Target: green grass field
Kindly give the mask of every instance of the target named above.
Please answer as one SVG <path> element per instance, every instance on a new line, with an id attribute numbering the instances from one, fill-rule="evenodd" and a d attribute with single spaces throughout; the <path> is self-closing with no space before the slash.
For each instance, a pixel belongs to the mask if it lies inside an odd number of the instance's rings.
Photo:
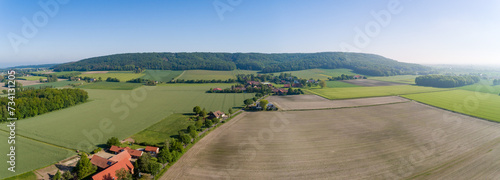
<path id="1" fill-rule="evenodd" d="M 415 78 L 419 76 L 415 75 L 397 75 L 399 76 L 394 76 L 376 77 L 368 77 L 368 79 L 370 79 L 382 81 L 394 82 L 398 83 L 415 84 Z"/>
<path id="2" fill-rule="evenodd" d="M 175 78 L 183 73 L 183 71 L 179 71 L 163 70 L 147 70 L 143 73 L 146 74 L 140 78 L 156 81 L 167 82 L 168 82 Z"/>
<path id="3" fill-rule="evenodd" d="M 353 73 L 352 70 L 348 69 L 307 69 L 309 70 L 293 71 L 287 71 L 284 73 L 292 73 L 293 76 L 296 76 L 300 78 L 309 79 L 311 78 L 316 79 L 325 79 L 325 80 L 329 77 L 335 77 L 339 76 L 343 74 L 350 75 L 356 75 L 356 73 Z M 272 74 L 279 75 L 279 73 L 278 73 L 274 73 Z"/>
<path id="4" fill-rule="evenodd" d="M 471 85 L 460 87 L 456 88 L 458 89 L 471 91 L 487 93 L 494 94 L 498 95 L 500 92 L 500 85 L 494 86 L 492 86 L 493 84 L 494 83 L 490 80 L 481 80 L 481 82 Z"/>
<path id="5" fill-rule="evenodd" d="M 195 121 L 190 121 L 188 116 L 182 114 L 176 113 L 178 114 L 173 114 L 165 118 L 159 122 L 140 132 L 136 134 L 132 137 L 136 143 L 146 142 L 159 144 L 163 145 L 166 139 L 169 139 L 173 135 L 177 135 L 179 130 L 185 129 L 188 125 L 194 124 Z"/>
<path id="6" fill-rule="evenodd" d="M 87 77 L 99 79 L 97 78 L 101 77 L 104 82 L 108 77 L 116 78 L 120 80 L 120 82 L 125 82 L 129 80 L 139 78 L 145 75 L 144 73 L 134 73 L 130 71 L 111 71 L 107 73 L 83 74 L 79 75 L 82 77 Z"/>
<path id="7" fill-rule="evenodd" d="M 317 88 L 308 90 L 304 90 L 312 94 L 316 94 L 323 97 L 330 99 L 346 99 L 355 98 L 370 97 L 389 96 L 418 93 L 439 91 L 450 90 L 450 89 L 437 88 L 427 87 L 408 85 L 402 85 L 398 86 L 388 86 L 366 87 L 357 87 L 335 88 L 325 88 L 321 89 Z"/>
<path id="8" fill-rule="evenodd" d="M 83 82 L 73 81 L 64 80 L 62 81 L 54 82 L 38 84 L 37 85 L 23 86 L 25 87 L 29 87 L 38 88 L 46 86 L 51 86 L 55 87 L 55 88 L 68 86 L 72 84 L 82 83 Z"/>
<path id="9" fill-rule="evenodd" d="M 16 171 L 17 172 L 13 173 L 7 170 L 8 166 L 6 161 L 0 163 L 0 179 L 1 179 L 21 174 L 38 169 L 42 167 L 50 165 L 76 154 L 74 152 L 64 149 L 49 145 L 18 136 L 16 136 L 15 152 L 16 154 Z M 0 152 L 2 155 L 2 160 L 7 160 L 10 145 L 6 142 L 9 136 L 8 133 L 4 131 L 0 131 L 0 139 L 3 139 L 0 142 Z M 17 128 L 21 129 L 24 127 L 16 125 Z M 4 127 L 7 126 L 4 124 L 0 124 Z M 18 178 L 25 177 L 23 176 Z"/>
<path id="10" fill-rule="evenodd" d="M 45 80 L 48 78 L 41 76 L 27 76 L 29 77 L 24 76 L 22 77 L 16 78 L 18 79 L 32 81 L 39 81 L 41 77 L 44 81 Z"/>
<path id="11" fill-rule="evenodd" d="M 235 79 L 237 74 L 257 74 L 258 71 L 240 70 L 226 71 L 222 71 L 202 70 L 187 70 L 177 79 L 192 80 L 210 80 L 214 79 L 219 80 L 226 80 L 230 78 Z"/>
<path id="12" fill-rule="evenodd" d="M 97 82 L 95 83 L 88 83 L 77 87 L 77 88 L 86 89 L 99 89 L 118 90 L 130 90 L 143 86 L 143 84 L 141 83 L 130 83 L 112 82 Z"/>
<path id="13" fill-rule="evenodd" d="M 49 74 L 60 76 L 58 75 L 64 75 L 74 73 L 81 72 L 79 71 L 64 71 L 60 72 L 55 72 Z"/>
<path id="14" fill-rule="evenodd" d="M 454 91 L 449 91 L 428 93 L 405 95 L 402 96 L 419 102 L 461 113 L 470 115 L 494 121 L 500 122 L 500 111 L 498 111 L 498 107 L 500 107 L 500 96 L 494 94 L 484 93 L 462 90 L 452 90 Z"/>
<path id="15" fill-rule="evenodd" d="M 209 111 L 221 110 L 226 112 L 228 108 L 237 108 L 243 106 L 243 100 L 255 96 L 251 93 L 231 94 L 205 93 L 210 87 L 219 87 L 223 88 L 232 86 L 229 84 L 208 84 L 192 86 L 184 85 L 180 86 L 174 85 L 156 86 L 145 86 L 132 90 L 114 90 L 86 89 L 89 94 L 89 102 L 84 103 L 79 105 L 18 121 L 19 130 L 16 133 L 29 137 L 46 142 L 69 148 L 83 150 L 88 152 L 94 149 L 96 145 L 100 145 L 105 143 L 107 139 L 113 136 L 123 139 L 147 128 L 168 116 L 175 113 L 190 113 L 193 107 L 197 105 L 204 107 Z M 0 129 L 6 129 L 6 125 L 2 125 Z"/>
<path id="16" fill-rule="evenodd" d="M 352 84 L 339 81 L 328 81 L 327 79 L 326 84 L 328 88 L 336 88 L 353 87 L 362 87 L 357 85 Z"/>
<path id="17" fill-rule="evenodd" d="M 3 179 L 6 180 L 37 180 L 36 174 L 33 172 L 29 172 L 15 176 Z"/>

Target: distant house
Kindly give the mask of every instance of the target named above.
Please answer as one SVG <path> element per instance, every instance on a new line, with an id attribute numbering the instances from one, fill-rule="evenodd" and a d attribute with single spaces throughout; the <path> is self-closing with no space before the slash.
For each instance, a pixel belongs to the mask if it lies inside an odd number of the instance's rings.
<path id="1" fill-rule="evenodd" d="M 220 111 L 214 111 L 216 112 L 211 112 L 207 115 L 209 115 L 209 118 L 220 118 L 226 115 L 222 112 Z"/>
<path id="2" fill-rule="evenodd" d="M 97 80 L 95 78 L 91 78 L 90 81 L 91 82 L 95 82 Z"/>
<path id="3" fill-rule="evenodd" d="M 280 95 L 284 95 L 289 91 L 286 89 L 277 88 L 272 90 L 275 94 Z"/>
<path id="4" fill-rule="evenodd" d="M 284 84 L 284 88 L 290 88 L 290 84 Z"/>
<path id="5" fill-rule="evenodd" d="M 155 155 L 159 153 L 159 148 L 157 147 L 147 146 L 144 151 L 147 152 L 152 153 L 150 154 Z"/>
<path id="6" fill-rule="evenodd" d="M 298 83 L 294 83 L 293 85 L 292 83 L 292 87 L 302 87 L 302 84 Z"/>
<path id="7" fill-rule="evenodd" d="M 222 89 L 220 88 L 213 88 L 213 91 L 222 91 Z"/>
<path id="8" fill-rule="evenodd" d="M 274 110 L 277 108 L 273 105 L 275 104 L 269 103 L 268 102 L 267 109 L 268 110 Z"/>
<path id="9" fill-rule="evenodd" d="M 354 77 L 353 75 L 354 79 L 362 79 L 364 77 L 360 75 L 355 75 Z"/>
<path id="10" fill-rule="evenodd" d="M 141 156 L 142 156 L 143 151 L 142 153 L 142 151 L 132 149 L 128 147 L 123 148 L 121 147 L 113 146 L 109 149 L 111 152 L 115 152 L 113 153 L 118 154 L 124 151 L 127 151 L 133 158 L 137 158 Z"/>
<path id="11" fill-rule="evenodd" d="M 244 87 L 234 87 L 234 90 L 239 90 L 244 91 L 247 89 Z"/>
<path id="12" fill-rule="evenodd" d="M 257 81 L 247 81 L 247 84 L 255 86 L 258 85 L 262 84 L 261 83 Z"/>
<path id="13" fill-rule="evenodd" d="M 131 173 L 133 173 L 134 167 L 131 162 L 132 161 L 127 160 L 124 160 L 117 162 L 109 167 L 98 173 L 93 176 L 92 177 L 93 180 L 117 180 L 118 178 L 116 175 L 116 171 L 123 169 Z"/>

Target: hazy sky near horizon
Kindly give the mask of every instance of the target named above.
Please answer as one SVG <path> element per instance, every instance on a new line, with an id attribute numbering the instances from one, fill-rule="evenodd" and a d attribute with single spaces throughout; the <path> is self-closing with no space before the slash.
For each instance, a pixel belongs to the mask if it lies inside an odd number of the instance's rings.
<path id="1" fill-rule="evenodd" d="M 348 51 L 378 54 L 399 61 L 426 64 L 500 64 L 500 0 L 483 0 L 473 1 L 467 0 L 445 1 L 423 0 L 379 0 L 375 1 L 345 0 L 211 0 L 196 1 L 192 0 L 155 0 L 143 1 L 121 0 L 42 0 L 36 1 L 0 0 L 0 67 L 19 65 L 57 63 L 81 60 L 85 58 L 119 53 L 140 52 L 247 52 L 280 53 L 339 51 Z"/>

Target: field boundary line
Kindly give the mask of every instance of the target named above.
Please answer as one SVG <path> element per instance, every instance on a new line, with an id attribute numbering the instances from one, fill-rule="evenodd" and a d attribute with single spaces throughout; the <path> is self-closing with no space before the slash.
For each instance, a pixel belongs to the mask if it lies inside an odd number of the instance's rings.
<path id="1" fill-rule="evenodd" d="M 399 104 L 404 103 L 408 103 L 412 101 L 404 101 L 402 102 L 395 102 L 379 104 L 366 105 L 356 106 L 350 106 L 340 107 L 326 108 L 308 109 L 298 109 L 284 110 L 280 110 L 284 112 L 291 111 L 304 111 L 321 110 L 325 110 L 340 109 L 357 108 L 365 107 L 369 107 L 385 105 Z"/>
<path id="2" fill-rule="evenodd" d="M 18 136 L 31 140 L 41 143 L 52 146 L 63 149 L 69 150 L 75 152 L 76 152 L 76 149 L 73 149 L 66 147 L 54 144 L 49 143 L 44 141 L 39 140 L 29 137 L 19 134 L 16 133 L 16 136 Z M 9 132 L 2 129 L 0 129 L 0 131 L 4 131 L 3 132 L 9 133 Z"/>
<path id="3" fill-rule="evenodd" d="M 340 100 L 357 99 L 367 98 L 380 97 L 384 97 L 397 96 L 402 97 L 400 96 L 405 95 L 420 94 L 427 93 L 442 92 L 447 91 L 451 91 L 456 90 L 458 89 L 448 89 L 432 91 L 422 92 L 411 93 L 401 94 L 385 95 L 365 96 L 361 97 L 345 98 L 331 99 L 327 97 L 326 96 L 308 89 L 302 89 L 304 90 L 315 95 L 317 95 L 329 100 Z"/>
<path id="4" fill-rule="evenodd" d="M 181 74 L 173 78 L 172 81 L 175 81 L 183 75 L 186 71 L 185 69 Z"/>
<path id="5" fill-rule="evenodd" d="M 448 109 L 447 109 L 440 107 L 425 103 L 426 102 L 423 102 L 409 98 L 401 96 L 400 97 L 413 101 L 411 102 L 414 102 L 423 105 L 432 107 L 438 109 L 462 115 L 469 117 L 470 117 L 487 121 L 495 123 L 500 123 L 499 121 L 496 121 L 480 117 L 475 116 L 468 114 L 467 114 L 460 112 L 455 111 Z"/>

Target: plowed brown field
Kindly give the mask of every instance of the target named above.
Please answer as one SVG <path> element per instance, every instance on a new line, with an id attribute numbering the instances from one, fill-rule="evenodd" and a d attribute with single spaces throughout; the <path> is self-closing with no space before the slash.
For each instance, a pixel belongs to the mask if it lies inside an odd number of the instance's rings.
<path id="1" fill-rule="evenodd" d="M 161 179 L 404 179 L 408 178 L 427 179 L 500 179 L 500 124 L 453 113 L 414 102 L 401 103 L 366 107 L 320 110 L 273 112 L 245 112 L 209 134 L 195 145 L 175 164 L 167 171 Z"/>

